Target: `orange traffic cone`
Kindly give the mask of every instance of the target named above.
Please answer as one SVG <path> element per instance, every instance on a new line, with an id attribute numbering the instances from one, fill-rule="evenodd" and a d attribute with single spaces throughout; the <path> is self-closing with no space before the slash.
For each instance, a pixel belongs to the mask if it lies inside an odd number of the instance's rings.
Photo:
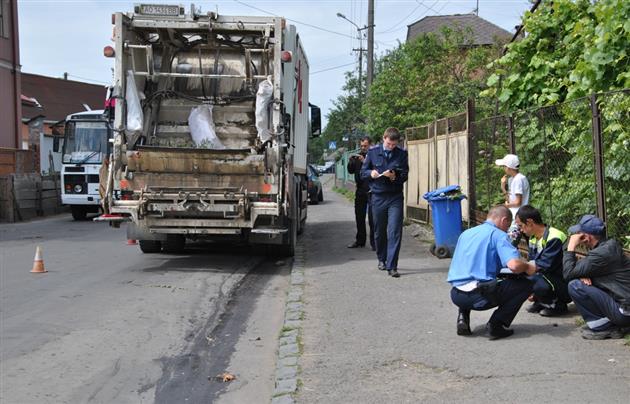
<path id="1" fill-rule="evenodd" d="M 42 254 L 41 247 L 37 246 L 32 270 L 29 272 L 34 273 L 44 273 L 48 272 L 45 268 Z"/>
<path id="2" fill-rule="evenodd" d="M 128 239 L 127 241 L 127 245 L 137 245 L 137 240 L 133 239 Z"/>

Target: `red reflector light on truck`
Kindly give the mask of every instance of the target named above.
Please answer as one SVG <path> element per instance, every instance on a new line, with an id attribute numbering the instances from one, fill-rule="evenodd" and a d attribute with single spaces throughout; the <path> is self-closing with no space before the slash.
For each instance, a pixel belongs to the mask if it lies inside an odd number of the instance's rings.
<path id="1" fill-rule="evenodd" d="M 281 61 L 284 63 L 290 63 L 292 60 L 292 52 L 288 51 L 282 51 L 281 56 Z"/>

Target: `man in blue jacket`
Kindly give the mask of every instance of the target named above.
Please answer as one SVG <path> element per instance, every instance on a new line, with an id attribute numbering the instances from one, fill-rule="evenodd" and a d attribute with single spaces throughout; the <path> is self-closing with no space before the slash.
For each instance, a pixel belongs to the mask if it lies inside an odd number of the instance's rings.
<path id="1" fill-rule="evenodd" d="M 487 333 L 491 340 L 509 337 L 514 331 L 508 328 L 532 290 L 531 281 L 522 277 L 501 280 L 496 277 L 503 267 L 510 273 L 517 274 L 524 273 L 531 275 L 535 272 L 526 260 L 521 259 L 518 251 L 511 243 L 506 233 L 512 221 L 511 211 L 502 204 L 489 210 L 486 222 L 463 232 L 459 237 L 453 258 L 450 265 L 447 281 L 452 285 L 451 300 L 459 309 L 457 328 L 457 335 L 471 335 L 470 322 L 470 310 L 482 311 L 497 307 L 486 326 Z"/>
<path id="2" fill-rule="evenodd" d="M 375 226 L 375 234 L 376 252 L 378 259 L 378 270 L 387 270 L 389 275 L 396 278 L 400 276 L 398 272 L 398 258 L 401 245 L 403 218 L 403 185 L 408 177 L 408 158 L 407 151 L 398 146 L 401 136 L 398 129 L 390 127 L 384 132 L 383 143 L 369 149 L 361 170 L 361 179 L 368 179 L 372 196 L 371 201 Z"/>

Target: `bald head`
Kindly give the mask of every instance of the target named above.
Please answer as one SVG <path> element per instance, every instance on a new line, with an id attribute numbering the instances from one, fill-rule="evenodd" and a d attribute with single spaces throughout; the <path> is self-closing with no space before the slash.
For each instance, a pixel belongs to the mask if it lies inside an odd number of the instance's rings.
<path id="1" fill-rule="evenodd" d="M 499 228 L 504 231 L 508 230 L 512 221 L 512 213 L 508 208 L 503 205 L 498 205 L 491 208 L 487 215 L 487 219 L 491 221 Z"/>

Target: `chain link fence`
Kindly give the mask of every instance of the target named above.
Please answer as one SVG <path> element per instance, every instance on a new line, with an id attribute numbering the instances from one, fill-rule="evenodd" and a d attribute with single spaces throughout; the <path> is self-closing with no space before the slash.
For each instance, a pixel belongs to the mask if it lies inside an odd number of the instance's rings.
<path id="1" fill-rule="evenodd" d="M 620 91 L 600 94 L 542 108 L 520 111 L 508 116 L 498 116 L 473 122 L 471 133 L 471 152 L 475 159 L 471 197 L 477 216 L 481 217 L 492 206 L 503 202 L 500 186 L 503 170 L 495 165 L 495 161 L 510 152 L 518 155 L 521 162 L 520 171 L 528 178 L 530 185 L 530 204 L 540 209 L 546 223 L 563 230 L 576 223 L 583 214 L 591 213 L 606 217 L 609 235 L 620 240 L 626 248 L 630 248 L 630 91 Z"/>

